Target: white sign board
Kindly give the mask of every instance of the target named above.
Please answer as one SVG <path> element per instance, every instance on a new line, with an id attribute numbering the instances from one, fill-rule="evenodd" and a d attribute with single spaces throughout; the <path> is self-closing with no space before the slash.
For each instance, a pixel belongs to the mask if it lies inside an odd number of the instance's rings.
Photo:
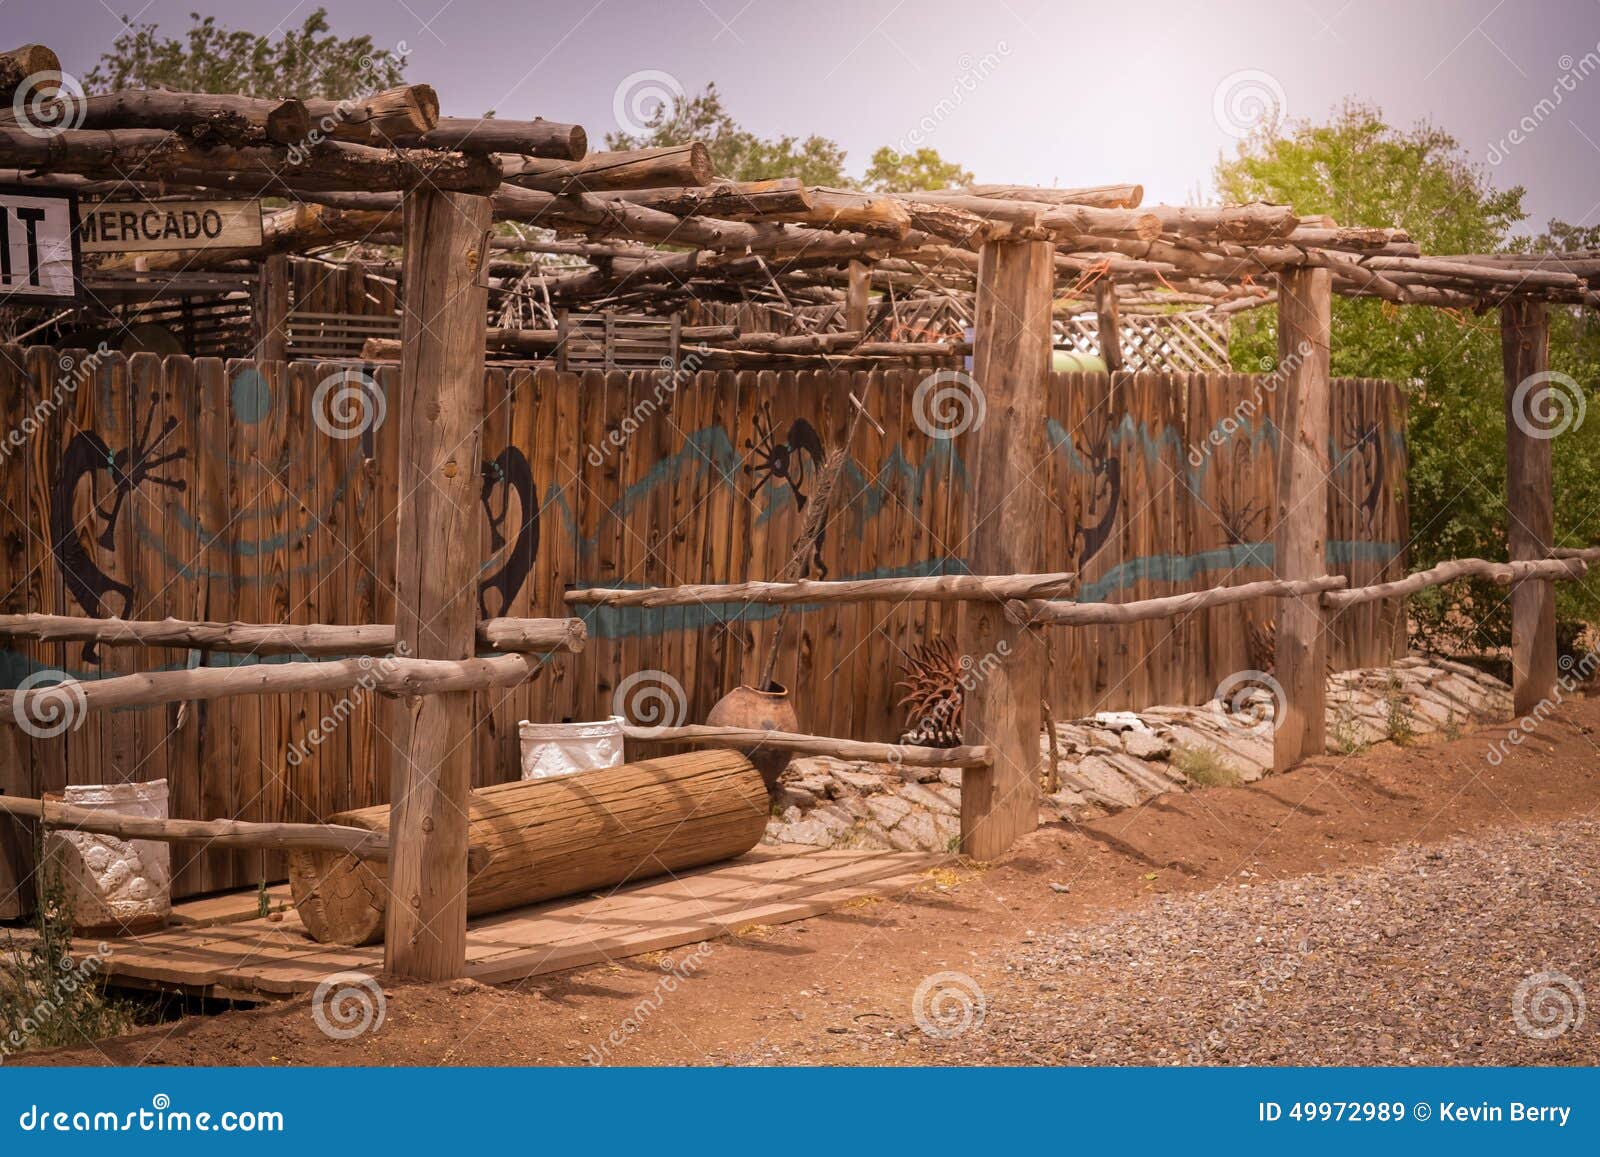
<path id="1" fill-rule="evenodd" d="M 87 206 L 83 211 L 80 233 L 82 250 L 86 253 L 111 253 L 261 247 L 263 239 L 260 201 L 138 201 L 134 202 L 103 202 Z"/>
<path id="2" fill-rule="evenodd" d="M 77 243 L 77 204 L 75 194 L 0 187 L 0 306 L 41 305 L 68 305 L 77 303 L 80 265 Z"/>

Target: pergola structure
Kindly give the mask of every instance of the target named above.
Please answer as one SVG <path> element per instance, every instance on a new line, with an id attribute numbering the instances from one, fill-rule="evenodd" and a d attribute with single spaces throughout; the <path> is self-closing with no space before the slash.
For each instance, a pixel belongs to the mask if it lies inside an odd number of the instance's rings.
<path id="1" fill-rule="evenodd" d="M 1324 576 L 1327 496 L 1331 295 L 1500 314 L 1504 354 L 1511 562 L 1473 569 L 1513 584 L 1513 665 L 1517 711 L 1531 710 L 1557 682 L 1553 580 L 1581 576 L 1584 561 L 1552 559 L 1551 442 L 1515 412 L 1547 369 L 1548 305 L 1600 306 L 1600 255 L 1426 256 L 1399 229 L 1351 227 L 1267 204 L 1205 208 L 1143 205 L 1139 185 L 1065 189 L 997 185 L 884 195 L 806 186 L 794 180 L 721 181 L 702 143 L 617 153 L 588 151 L 584 129 L 542 120 L 442 118 L 431 89 L 419 83 L 350 102 L 128 91 L 61 102 L 53 132 L 0 123 L 0 181 L 105 197 L 158 198 L 197 191 L 295 202 L 267 219 L 262 247 L 114 259 L 100 267 L 152 280 L 271 265 L 267 257 L 360 243 L 402 246 L 400 527 L 408 542 L 451 542 L 451 551 L 400 551 L 394 640 L 435 674 L 409 700 L 397 746 L 406 753 L 394 791 L 390 883 L 387 961 L 396 972 L 430 979 L 458 974 L 463 962 L 472 681 L 464 672 L 484 631 L 472 602 L 479 529 L 471 516 L 486 347 L 549 351 L 550 331 L 488 330 L 490 293 L 536 292 L 553 305 L 673 313 L 693 301 L 765 299 L 844 306 L 844 331 L 779 337 L 712 325 L 694 338 L 746 365 L 815 357 L 854 367 L 929 353 L 966 354 L 965 344 L 873 342 L 868 294 L 975 293 L 971 375 L 989 416 L 963 447 L 972 488 L 972 587 L 909 587 L 903 596 L 970 600 L 959 649 L 983 655 L 1053 622 L 1087 622 L 1067 604 L 1021 600 L 988 583 L 1041 572 L 1041 497 L 1026 475 L 1044 453 L 1043 409 L 1055 314 L 1062 303 L 1094 303 L 1102 334 L 1116 334 L 1118 311 L 1198 304 L 1226 312 L 1276 304 L 1285 436 L 1272 524 L 1277 579 L 1258 593 L 1279 596 L 1275 671 L 1288 705 L 1275 730 L 1275 762 L 1281 769 L 1324 749 L 1325 623 L 1331 611 L 1381 588 L 1341 591 Z M 1004 664 L 968 696 L 966 718 L 988 748 L 971 750 L 962 791 L 963 850 L 989 859 L 1034 826 L 1043 672 L 1037 663 Z M 1237 598 L 1225 593 L 1106 608 L 1099 621 L 1164 615 Z M 554 230 L 555 239 L 497 234 L 500 221 Z M 789 601 L 823 597 L 814 587 L 861 584 L 787 584 Z M 571 259 L 560 273 L 516 259 L 531 254 Z M 1460 575 L 1442 570 L 1404 581 L 1409 591 Z M 625 601 L 641 592 L 589 592 L 583 601 Z M 282 290 L 265 274 L 259 291 L 265 309 Z M 281 336 L 269 333 L 258 356 L 282 356 Z M 836 598 L 889 598 L 884 591 L 852 590 Z M 493 679 L 521 677 L 497 658 Z M 0 68 L 14 89 L 20 66 Z"/>

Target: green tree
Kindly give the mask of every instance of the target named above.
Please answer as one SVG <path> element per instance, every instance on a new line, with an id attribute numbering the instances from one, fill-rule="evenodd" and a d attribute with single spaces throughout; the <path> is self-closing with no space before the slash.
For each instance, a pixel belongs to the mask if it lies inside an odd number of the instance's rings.
<path id="1" fill-rule="evenodd" d="M 973 180 L 973 174 L 956 163 L 945 161 L 936 150 L 924 146 L 911 153 L 900 153 L 888 145 L 875 151 L 863 180 L 864 187 L 879 192 L 901 192 L 919 190 L 940 190 L 968 184 Z"/>
<path id="2" fill-rule="evenodd" d="M 1407 386 L 1412 568 L 1450 557 L 1505 557 L 1505 425 L 1497 316 L 1336 297 L 1332 323 L 1332 370 L 1336 376 L 1381 377 Z M 1391 127 L 1375 107 L 1349 102 L 1326 124 L 1295 123 L 1282 136 L 1258 136 L 1241 143 L 1236 156 L 1219 160 L 1214 179 L 1223 202 L 1271 201 L 1291 204 L 1302 214 L 1329 214 L 1344 225 L 1404 227 L 1427 254 L 1482 253 L 1509 248 L 1512 228 L 1524 219 L 1522 189 L 1496 190 L 1450 135 L 1426 123 L 1407 130 Z M 1558 542 L 1587 545 L 1600 536 L 1600 420 L 1595 420 L 1554 440 Z M 1438 589 L 1411 605 L 1424 642 L 1472 623 L 1477 645 L 1497 645 L 1509 638 L 1509 604 L 1505 590 L 1484 585 L 1472 588 L 1464 616 L 1460 589 Z M 1571 340 L 1584 325 L 1574 312 L 1553 306 L 1551 365 L 1594 388 L 1593 339 Z M 1235 365 L 1271 366 L 1276 347 L 1275 317 L 1269 309 L 1246 314 L 1235 326 L 1232 347 Z M 1593 618 L 1600 604 L 1576 583 L 1560 588 L 1563 614 Z M 1543 244 L 1564 247 L 1573 237 L 1554 223 Z"/>
<path id="3" fill-rule="evenodd" d="M 613 150 L 668 146 L 698 140 L 707 143 L 718 177 L 743 181 L 763 180 L 779 177 L 796 177 L 811 185 L 849 185 L 843 169 L 846 152 L 833 140 L 814 134 L 803 138 L 787 135 L 764 139 L 738 125 L 725 108 L 714 82 L 697 94 L 677 103 L 676 107 L 664 106 L 640 134 L 608 133 L 605 145 Z"/>
<path id="4" fill-rule="evenodd" d="M 88 92 L 161 87 L 182 91 L 225 92 L 261 97 L 296 96 L 343 100 L 402 84 L 407 52 L 403 41 L 392 50 L 375 48 L 371 36 L 339 37 L 331 33 L 325 9 L 317 8 L 298 29 L 287 29 L 275 41 L 266 35 L 226 28 L 212 17 L 191 13 L 191 24 L 182 38 L 162 36 L 156 23 L 140 24 L 123 17 L 124 30 L 83 80 Z"/>

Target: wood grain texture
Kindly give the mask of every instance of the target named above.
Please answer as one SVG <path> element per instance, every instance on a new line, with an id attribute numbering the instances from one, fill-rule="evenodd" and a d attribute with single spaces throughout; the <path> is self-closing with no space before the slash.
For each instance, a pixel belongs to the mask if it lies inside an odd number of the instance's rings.
<path id="1" fill-rule="evenodd" d="M 1317 576 L 1325 565 L 1327 536 L 1327 494 L 1330 397 L 1329 372 L 1332 279 L 1326 270 L 1298 269 L 1279 275 L 1279 372 L 1285 381 L 1274 513 L 1274 568 L 1279 579 L 1298 580 Z M 1279 771 L 1325 751 L 1326 647 L 1325 614 L 1316 594 L 1281 599 L 1277 612 L 1274 673 L 1283 691 L 1283 711 L 1274 728 L 1274 768 Z"/>
<path id="2" fill-rule="evenodd" d="M 473 656 L 483 529 L 479 509 L 487 292 L 483 284 L 491 211 L 485 198 L 433 191 L 412 193 L 405 204 L 406 264 L 400 396 L 399 502 L 397 515 L 396 638 L 420 659 L 465 660 Z M 388 883 L 398 901 L 388 907 L 385 965 L 398 975 L 429 981 L 459 976 L 465 966 L 467 809 L 475 759 L 473 736 L 477 721 L 471 692 L 417 697 L 393 713 L 397 758 L 390 806 L 394 843 Z"/>
<path id="3" fill-rule="evenodd" d="M 1552 436 L 1539 397 L 1541 387 L 1528 380 L 1548 370 L 1548 315 L 1544 304 L 1517 300 L 1505 302 L 1500 311 L 1507 445 L 1507 512 L 1509 557 L 1513 562 L 1546 558 L 1553 544 Z M 1518 581 L 1512 592 L 1512 651 L 1514 708 L 1520 715 L 1531 711 L 1554 690 L 1557 676 L 1557 659 L 1554 586 L 1545 580 Z"/>
<path id="4" fill-rule="evenodd" d="M 759 775 L 745 758 L 730 750 L 690 753 L 553 777 L 493 785 L 471 793 L 468 801 L 470 842 L 488 853 L 488 864 L 466 883 L 463 894 L 471 915 L 492 913 L 559 896 L 595 890 L 738 856 L 755 846 L 765 829 L 770 803 Z M 402 895 L 375 864 L 346 855 L 296 852 L 291 858 L 291 884 L 297 908 L 311 933 L 319 942 L 355 945 L 372 942 L 381 933 L 390 899 Z M 333 817 L 339 825 L 386 831 L 390 810 L 379 807 Z"/>
<path id="5" fill-rule="evenodd" d="M 1051 344 L 1050 317 L 1054 250 L 1047 242 L 992 242 L 982 248 L 975 316 L 976 326 L 973 377 L 986 413 L 963 437 L 970 481 L 967 511 L 971 569 L 986 576 L 1040 572 L 1045 495 L 1039 474 L 1045 463 L 1044 425 Z M 964 696 L 965 739 L 991 748 L 993 765 L 965 773 L 961 801 L 961 845 L 964 852 L 982 861 L 996 857 L 1036 825 L 1043 658 L 1041 642 L 1009 620 L 997 603 L 967 603 L 958 649 L 985 673 Z"/>

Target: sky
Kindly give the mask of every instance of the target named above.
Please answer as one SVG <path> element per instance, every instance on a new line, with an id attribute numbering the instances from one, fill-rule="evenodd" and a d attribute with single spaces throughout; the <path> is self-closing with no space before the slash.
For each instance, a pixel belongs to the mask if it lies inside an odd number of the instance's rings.
<path id="1" fill-rule="evenodd" d="M 448 115 L 538 116 L 585 125 L 593 147 L 659 99 L 676 100 L 715 80 L 736 120 L 762 135 L 819 133 L 841 143 L 857 176 L 876 147 L 931 146 L 988 182 L 1069 186 L 1142 182 L 1148 204 L 1213 201 L 1212 170 L 1265 107 L 1293 119 L 1325 120 L 1348 97 L 1375 104 L 1398 126 L 1428 120 L 1454 135 L 1499 188 L 1521 184 L 1534 231 L 1552 217 L 1586 225 L 1600 224 L 1600 0 L 1509 0 L 1206 2 L 1071 3 L 1042 0 L 813 0 L 805 4 L 759 0 L 323 0 L 334 28 L 409 54 L 408 79 L 432 83 Z M 50 44 L 71 76 L 84 74 L 115 39 L 123 15 L 179 35 L 197 10 L 233 27 L 270 31 L 299 25 L 318 4 L 284 0 L 0 0 L 0 40 Z"/>

